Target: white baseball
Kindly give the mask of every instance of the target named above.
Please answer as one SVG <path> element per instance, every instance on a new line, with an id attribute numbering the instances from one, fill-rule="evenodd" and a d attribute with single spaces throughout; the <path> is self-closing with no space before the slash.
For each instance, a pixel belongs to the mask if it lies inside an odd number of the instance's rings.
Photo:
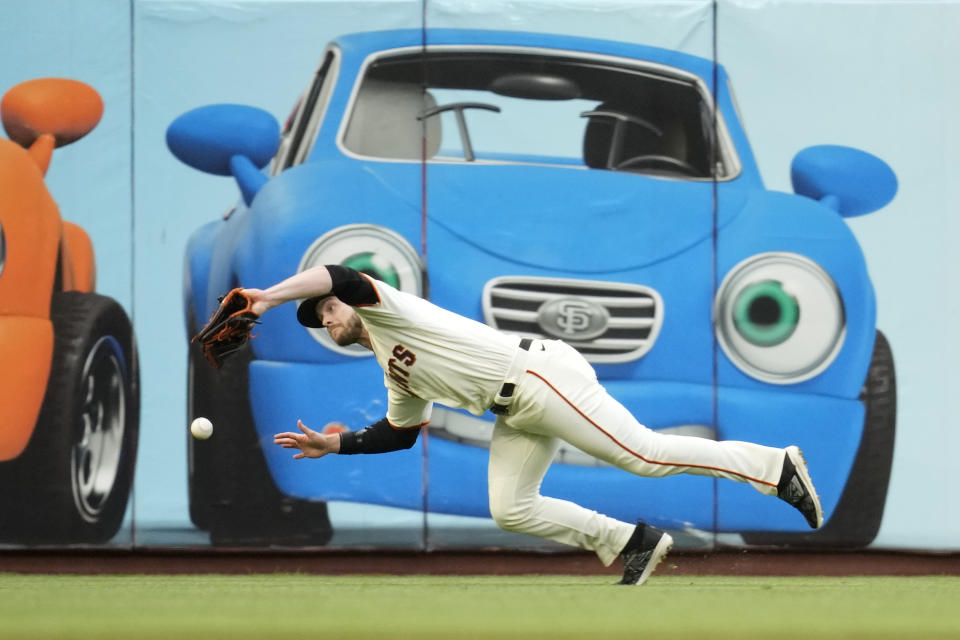
<path id="1" fill-rule="evenodd" d="M 211 436 L 213 432 L 213 426 L 211 421 L 205 417 L 197 417 L 192 422 L 190 426 L 190 431 L 194 438 L 205 440 Z"/>

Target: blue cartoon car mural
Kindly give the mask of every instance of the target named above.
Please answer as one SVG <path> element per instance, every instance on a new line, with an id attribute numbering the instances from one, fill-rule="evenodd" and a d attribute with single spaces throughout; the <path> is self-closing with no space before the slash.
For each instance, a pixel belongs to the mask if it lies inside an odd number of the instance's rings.
<path id="1" fill-rule="evenodd" d="M 844 217 L 876 212 L 894 197 L 897 179 L 883 160 L 848 147 L 816 146 L 798 152 L 792 167 L 795 195 L 765 189 L 721 66 L 687 54 L 631 44 L 520 32 L 433 30 L 411 30 L 353 34 L 333 41 L 282 130 L 272 116 L 252 107 L 214 104 L 185 113 L 168 128 L 168 145 L 176 156 L 196 169 L 236 178 L 243 198 L 227 215 L 198 228 L 187 245 L 184 299 L 187 331 L 191 336 L 217 306 L 217 297 L 235 286 L 263 287 L 316 264 L 343 263 L 511 333 L 565 339 L 593 362 L 606 388 L 650 428 L 781 446 L 795 443 L 805 451 L 828 518 L 822 530 L 805 534 L 802 519 L 738 485 L 699 477 L 637 478 L 564 447 L 544 481 L 543 494 L 564 497 L 627 521 L 640 517 L 667 529 L 720 534 L 720 543 L 864 546 L 874 538 L 883 514 L 895 429 L 895 381 L 890 347 L 876 328 L 875 298 L 864 257 Z M 486 518 L 486 451 L 493 420 L 436 407 L 430 427 L 424 497 L 422 440 L 413 449 L 381 456 L 329 457 L 316 464 L 299 463 L 271 443 L 273 433 L 301 419 L 316 427 L 336 419 L 358 429 L 382 417 L 386 405 L 382 377 L 368 352 L 337 346 L 323 332 L 301 328 L 292 305 L 269 316 L 243 355 L 214 371 L 193 347 L 189 359 L 189 418 L 204 415 L 223 425 L 209 441 L 189 441 L 191 519 L 218 543 L 324 543 L 332 535 L 324 501 L 342 500 Z"/>

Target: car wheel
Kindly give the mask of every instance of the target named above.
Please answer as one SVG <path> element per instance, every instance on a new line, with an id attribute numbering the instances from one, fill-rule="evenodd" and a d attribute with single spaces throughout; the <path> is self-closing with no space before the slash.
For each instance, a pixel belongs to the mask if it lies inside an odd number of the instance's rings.
<path id="1" fill-rule="evenodd" d="M 112 299 L 97 294 L 69 291 L 54 293 L 50 307 L 54 334 L 53 359 L 45 396 L 32 437 L 22 455 L 0 466 L 0 486 L 4 487 L 0 501 L 0 539 L 28 544 L 102 543 L 110 540 L 121 527 L 132 484 L 139 432 L 139 373 L 133 329 L 124 309 Z"/>
<path id="2" fill-rule="evenodd" d="M 210 471 L 214 468 L 213 455 L 216 451 L 216 446 L 211 447 L 209 441 L 202 441 L 192 437 L 188 429 L 186 436 L 188 460 L 188 499 L 190 519 L 197 528 L 208 531 L 210 527 L 210 513 L 213 508 L 214 502 L 212 487 L 214 480 Z M 199 345 L 192 343 L 188 345 L 187 396 L 187 419 L 189 425 L 197 417 L 207 417 L 216 425 L 222 424 L 216 415 L 214 408 L 217 403 L 212 401 L 211 393 L 215 388 L 215 381 L 213 377 L 216 372 L 205 360 Z M 191 326 L 191 335 L 197 333 Z"/>
<path id="3" fill-rule="evenodd" d="M 208 440 L 197 440 L 188 434 L 188 485 L 191 519 L 198 528 L 209 531 L 213 545 L 324 545 L 333 536 L 325 502 L 301 500 L 282 495 L 270 474 L 254 422 L 249 398 L 248 369 L 253 358 L 249 345 L 228 358 L 220 369 L 214 369 L 206 360 L 199 345 L 191 343 L 189 347 L 188 376 L 188 421 L 201 416 L 209 418 L 214 423 L 214 433 Z M 190 334 L 197 333 L 197 324 L 191 311 Z"/>
<path id="4" fill-rule="evenodd" d="M 862 548 L 870 544 L 879 530 L 885 505 L 892 465 L 896 422 L 896 379 L 892 351 L 883 333 L 877 331 L 870 367 L 860 397 L 865 407 L 863 436 L 844 491 L 833 513 L 818 531 L 804 534 L 782 534 L 744 533 L 743 538 L 748 544 L 812 546 L 835 548 Z"/>

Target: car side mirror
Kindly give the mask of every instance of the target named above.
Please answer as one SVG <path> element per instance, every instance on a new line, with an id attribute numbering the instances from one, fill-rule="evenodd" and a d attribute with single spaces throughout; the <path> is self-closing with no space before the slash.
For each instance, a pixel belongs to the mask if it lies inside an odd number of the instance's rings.
<path id="1" fill-rule="evenodd" d="M 23 82 L 11 88 L 0 102 L 0 117 L 10 140 L 27 149 L 34 161 L 45 174 L 53 149 L 69 144 L 83 137 L 97 125 L 103 113 L 103 102 L 98 92 L 84 82 L 63 78 L 40 78 Z"/>
<path id="2" fill-rule="evenodd" d="M 276 153 L 280 139 L 280 130 L 278 122 L 270 113 L 254 107 L 232 104 L 215 104 L 196 108 L 181 115 L 168 126 L 166 140 L 169 149 L 179 160 L 198 170 L 216 175 L 232 175 L 236 180 L 245 201 L 249 207 L 258 190 L 269 180 L 260 170 L 267 165 Z"/>
<path id="3" fill-rule="evenodd" d="M 831 145 L 820 145 L 801 150 L 794 158 L 791 168 L 791 178 L 795 193 L 820 201 L 834 209 L 844 217 L 851 217 L 871 213 L 883 207 L 891 201 L 897 192 L 898 184 L 896 175 L 886 162 L 867 152 L 850 147 Z"/>

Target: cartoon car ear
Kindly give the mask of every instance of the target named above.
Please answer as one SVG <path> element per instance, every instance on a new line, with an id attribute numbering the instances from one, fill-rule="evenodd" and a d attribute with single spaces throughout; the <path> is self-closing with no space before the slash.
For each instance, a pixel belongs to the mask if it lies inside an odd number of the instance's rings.
<path id="1" fill-rule="evenodd" d="M 255 107 L 233 104 L 214 104 L 191 110 L 181 115 L 168 126 L 166 140 L 169 149 L 178 159 L 195 169 L 217 175 L 233 175 L 248 206 L 268 178 L 259 171 L 270 162 L 279 147 L 280 137 L 280 127 L 273 115 Z"/>
<path id="2" fill-rule="evenodd" d="M 69 144 L 83 137 L 97 125 L 103 113 L 103 102 L 98 92 L 83 82 L 62 78 L 39 78 L 20 83 L 9 90 L 0 102 L 0 115 L 5 130 L 11 140 L 29 150 L 34 160 L 42 171 L 46 171 L 53 148 Z"/>
<path id="3" fill-rule="evenodd" d="M 896 175 L 886 162 L 870 153 L 854 148 L 835 145 L 820 145 L 806 148 L 797 153 L 791 165 L 791 178 L 795 193 L 820 201 L 834 209 L 844 217 L 851 217 L 871 213 L 887 205 L 895 196 L 898 186 Z"/>

